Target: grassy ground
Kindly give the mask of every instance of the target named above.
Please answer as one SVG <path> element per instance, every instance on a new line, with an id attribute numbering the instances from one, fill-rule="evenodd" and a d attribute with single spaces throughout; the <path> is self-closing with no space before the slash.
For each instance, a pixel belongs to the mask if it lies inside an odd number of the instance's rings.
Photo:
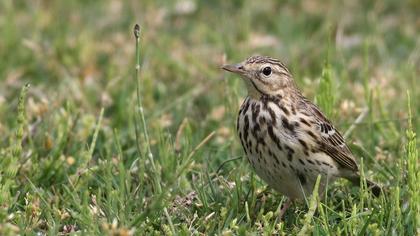
<path id="1" fill-rule="evenodd" d="M 71 232 L 78 234 L 199 234 L 239 235 L 252 234 L 270 234 L 359 235 L 415 235 L 420 233 L 420 203 L 418 145 L 420 98 L 419 74 L 420 58 L 420 5 L 418 1 L 294 1 L 172 1 L 19 1 L 3 0 L 0 4 L 0 234 L 65 234 Z M 330 186 L 317 211 L 303 203 L 294 205 L 287 213 L 284 222 L 276 221 L 276 214 L 284 198 L 273 191 L 264 195 L 265 185 L 250 169 L 235 133 L 235 120 L 240 103 L 247 91 L 239 79 L 225 74 L 217 68 L 225 62 L 237 62 L 253 54 L 263 54 L 280 58 L 290 67 L 299 86 L 309 98 L 316 100 L 330 116 L 339 130 L 344 133 L 366 176 L 384 185 L 388 193 L 375 200 L 365 190 L 353 187 L 344 180 Z M 142 25 L 140 45 L 140 94 L 143 110 L 138 109 L 135 74 L 135 41 L 132 30 L 135 23 Z M 30 82 L 29 90 L 23 87 Z"/>

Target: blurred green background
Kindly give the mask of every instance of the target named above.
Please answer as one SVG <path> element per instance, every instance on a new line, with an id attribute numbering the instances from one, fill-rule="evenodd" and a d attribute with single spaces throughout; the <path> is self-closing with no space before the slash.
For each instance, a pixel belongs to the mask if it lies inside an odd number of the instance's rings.
<path id="1" fill-rule="evenodd" d="M 392 189 L 402 187 L 390 201 L 381 201 L 383 211 L 364 228 L 369 214 L 362 214 L 366 203 L 359 204 L 350 223 L 345 213 L 311 221 L 315 227 L 314 233 L 350 234 L 367 231 L 371 233 L 411 233 L 416 231 L 416 211 L 393 213 L 392 203 L 399 196 L 405 201 L 414 193 L 404 185 L 404 176 L 419 175 L 405 172 L 408 119 L 407 90 L 410 94 L 413 130 L 419 130 L 420 92 L 418 79 L 420 64 L 420 1 L 332 1 L 310 0 L 276 1 L 206 1 L 202 0 L 162 1 L 24 1 L 2 0 L 0 6 L 0 152 L 2 160 L 0 199 L 0 233 L 46 232 L 51 234 L 72 232 L 107 233 L 125 232 L 138 234 L 143 227 L 149 233 L 199 232 L 213 234 L 252 232 L 270 234 L 279 229 L 295 234 L 301 228 L 306 209 L 304 204 L 298 206 L 296 212 L 289 212 L 289 218 L 279 226 L 274 218 L 265 218 L 268 212 L 274 212 L 282 197 L 274 193 L 260 211 L 255 197 L 265 186 L 253 173 L 246 161 L 238 160 L 227 163 L 217 170 L 225 160 L 244 155 L 235 134 L 235 116 L 247 91 L 239 79 L 225 74 L 218 68 L 225 63 L 238 62 L 254 54 L 268 55 L 280 59 L 290 68 L 298 85 L 311 101 L 321 94 L 333 94 L 331 118 L 339 130 L 345 132 L 366 107 L 370 111 L 347 138 L 357 157 L 363 157 L 366 175 Z M 145 153 L 145 140 L 135 135 L 136 119 L 135 42 L 132 29 L 136 23 L 140 24 L 141 92 L 154 160 L 155 169 Z M 337 189 L 327 204 L 353 206 L 346 193 L 359 193 L 343 181 L 335 185 Z M 27 83 L 31 84 L 26 100 L 25 121 L 19 123 L 17 107 L 20 90 Z M 328 92 L 319 87 L 322 71 L 328 70 L 331 87 Z M 251 195 L 253 200 L 248 202 L 250 209 L 257 209 L 254 220 L 247 220 L 244 204 Z M 186 209 L 172 209 L 174 202 L 185 200 L 185 196 L 193 198 Z M 93 135 L 102 107 L 105 113 L 96 140 Z M 20 125 L 24 128 L 22 140 L 16 140 L 16 131 Z M 210 140 L 193 152 L 194 148 L 212 132 Z M 22 143 L 21 153 L 14 152 L 17 143 Z M 345 206 L 341 211 L 351 214 Z M 143 152 L 138 153 L 136 142 Z"/>

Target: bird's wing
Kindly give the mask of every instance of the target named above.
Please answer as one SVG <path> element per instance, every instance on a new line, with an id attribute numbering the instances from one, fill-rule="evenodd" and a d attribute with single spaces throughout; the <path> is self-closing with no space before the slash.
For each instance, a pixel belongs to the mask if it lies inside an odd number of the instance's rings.
<path id="1" fill-rule="evenodd" d="M 331 123 L 321 112 L 316 105 L 306 99 L 305 103 L 306 111 L 310 112 L 311 117 L 314 117 L 315 131 L 320 138 L 316 145 L 319 150 L 327 154 L 343 167 L 354 171 L 358 171 L 358 166 L 350 150 L 346 144 L 343 137 L 335 127 Z"/>

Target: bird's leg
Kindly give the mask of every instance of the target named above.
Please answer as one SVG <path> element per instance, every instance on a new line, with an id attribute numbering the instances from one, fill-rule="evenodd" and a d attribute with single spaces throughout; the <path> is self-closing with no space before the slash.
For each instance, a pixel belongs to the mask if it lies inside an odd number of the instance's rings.
<path id="1" fill-rule="evenodd" d="M 281 221 L 286 211 L 291 205 L 293 202 L 294 201 L 290 198 L 287 198 L 286 202 L 285 202 L 280 210 L 279 215 L 278 214 L 279 221 Z"/>
<path id="2" fill-rule="evenodd" d="M 259 210 L 264 206 L 267 199 L 267 195 L 270 193 L 270 189 L 268 188 L 267 188 L 261 192 L 257 194 L 256 199 L 254 211 L 255 215 L 258 215 Z"/>

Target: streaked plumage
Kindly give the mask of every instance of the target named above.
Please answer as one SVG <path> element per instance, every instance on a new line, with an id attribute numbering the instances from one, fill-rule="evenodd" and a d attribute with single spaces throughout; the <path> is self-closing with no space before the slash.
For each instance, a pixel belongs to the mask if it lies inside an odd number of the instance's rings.
<path id="1" fill-rule="evenodd" d="M 351 152 L 340 133 L 322 113 L 317 106 L 303 96 L 297 88 L 289 71 L 284 64 L 274 58 L 259 56 L 254 56 L 238 64 L 224 66 L 223 69 L 238 74 L 243 78 L 248 89 L 248 95 L 240 109 L 237 121 L 237 129 L 240 140 L 249 161 L 259 176 L 276 190 L 292 199 L 301 199 L 311 193 L 318 175 L 322 175 L 321 192 L 324 187 L 338 178 L 346 178 L 356 184 L 360 182 L 358 166 Z M 374 183 L 366 181 L 376 196 L 380 193 L 380 188 Z"/>

